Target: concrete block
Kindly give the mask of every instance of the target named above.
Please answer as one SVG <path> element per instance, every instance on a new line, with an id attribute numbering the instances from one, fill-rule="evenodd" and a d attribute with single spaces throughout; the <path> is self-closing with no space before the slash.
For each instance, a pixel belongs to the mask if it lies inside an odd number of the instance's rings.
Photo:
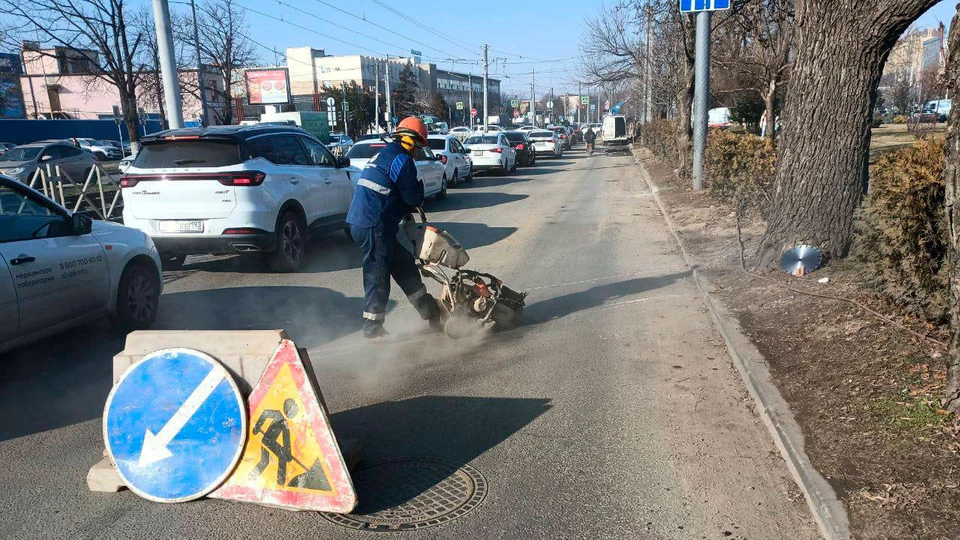
<path id="1" fill-rule="evenodd" d="M 89 491 L 98 492 L 114 493 L 126 489 L 125 485 L 109 457 L 104 457 L 89 470 L 86 479 Z"/>

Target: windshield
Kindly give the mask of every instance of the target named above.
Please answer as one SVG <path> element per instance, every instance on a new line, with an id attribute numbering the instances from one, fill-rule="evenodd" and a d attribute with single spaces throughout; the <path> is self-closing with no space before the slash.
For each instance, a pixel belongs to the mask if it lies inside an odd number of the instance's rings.
<path id="1" fill-rule="evenodd" d="M 375 144 L 358 144 L 353 146 L 349 152 L 347 152 L 346 157 L 352 159 L 358 158 L 365 159 L 371 158 L 381 151 L 386 145 L 385 143 L 377 143 Z"/>
<path id="2" fill-rule="evenodd" d="M 158 168 L 173 168 L 222 167 L 241 163 L 239 147 L 236 142 L 220 140 L 161 140 L 144 144 L 135 159 L 134 167 L 149 169 Z"/>
<path id="3" fill-rule="evenodd" d="M 36 159 L 40 153 L 42 148 L 40 147 L 16 147 L 4 153 L 2 159 L 5 161 L 28 161 Z"/>
<path id="4" fill-rule="evenodd" d="M 468 138 L 465 142 L 465 144 L 497 144 L 498 138 L 497 136 L 476 136 Z"/>
<path id="5" fill-rule="evenodd" d="M 436 150 L 445 150 L 446 143 L 446 139 L 428 139 L 428 142 L 431 149 Z"/>
<path id="6" fill-rule="evenodd" d="M 522 143 L 526 141 L 526 139 L 522 133 L 507 133 L 506 136 L 508 140 L 512 143 Z"/>
<path id="7" fill-rule="evenodd" d="M 531 138 L 548 138 L 552 139 L 555 133 L 548 131 L 537 131 L 535 132 L 531 132 L 530 135 Z"/>

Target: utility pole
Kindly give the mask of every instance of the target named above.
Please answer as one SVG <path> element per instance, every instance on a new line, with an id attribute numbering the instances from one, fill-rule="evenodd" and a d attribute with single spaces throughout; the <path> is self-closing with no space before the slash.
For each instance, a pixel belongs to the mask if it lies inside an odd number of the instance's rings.
<path id="1" fill-rule="evenodd" d="M 469 97 L 469 108 L 471 112 L 474 108 L 473 103 L 473 98 L 472 75 L 472 70 L 468 75 Z M 469 113 L 469 126 L 472 132 L 474 126 L 474 117 Z"/>
<path id="2" fill-rule="evenodd" d="M 577 108 L 577 122 L 580 123 L 581 121 L 581 109 L 583 108 L 582 99 L 582 83 L 578 83 L 578 96 L 577 101 L 578 99 Z"/>
<path id="3" fill-rule="evenodd" d="M 346 83 L 344 82 L 341 87 L 342 96 L 343 124 L 343 133 L 349 136 L 348 123 L 348 105 L 346 97 L 345 90 Z"/>
<path id="4" fill-rule="evenodd" d="M 190 0 L 193 22 L 193 35 L 196 52 L 197 70 L 197 75 L 201 108 L 200 122 L 203 127 L 209 126 L 208 110 L 206 95 L 204 70 L 202 62 L 200 44 L 198 33 L 197 17 L 195 6 L 195 0 Z"/>
<path id="5" fill-rule="evenodd" d="M 488 122 L 489 118 L 488 111 L 488 45 L 484 43 L 483 48 L 483 122 L 484 132 L 488 131 Z"/>
<path id="6" fill-rule="evenodd" d="M 536 120 L 535 95 L 536 95 L 535 88 L 535 69 L 532 69 L 531 95 L 531 104 L 530 108 L 531 114 L 531 123 L 535 128 L 537 124 Z"/>
<path id="7" fill-rule="evenodd" d="M 393 133 L 392 120 L 391 95 L 390 82 L 389 57 L 387 57 L 385 64 L 385 99 L 387 123 L 387 133 Z"/>
<path id="8" fill-rule="evenodd" d="M 705 148 L 708 128 L 709 87 L 710 57 L 711 11 L 701 11 L 696 14 L 696 42 L 695 75 L 694 121 L 693 144 L 693 190 L 703 189 L 704 175 Z"/>
<path id="9" fill-rule="evenodd" d="M 652 83 L 653 63 L 652 59 L 653 43 L 652 45 L 653 37 L 652 27 L 653 9 L 650 0 L 648 0 L 646 8 L 647 13 L 646 24 L 646 54 L 645 79 L 646 77 L 644 96 L 645 107 L 644 114 L 644 122 L 648 123 L 652 121 Z"/>
<path id="10" fill-rule="evenodd" d="M 165 101 L 167 109 L 169 128 L 174 129 L 183 128 L 182 104 L 175 57 L 168 1 L 164 0 L 153 0 L 153 7 L 161 71 L 163 82 Z"/>
<path id="11" fill-rule="evenodd" d="M 379 92 L 380 81 L 379 76 L 379 59 L 375 59 L 375 117 L 374 122 L 375 132 L 378 133 L 380 132 L 380 115 Z"/>

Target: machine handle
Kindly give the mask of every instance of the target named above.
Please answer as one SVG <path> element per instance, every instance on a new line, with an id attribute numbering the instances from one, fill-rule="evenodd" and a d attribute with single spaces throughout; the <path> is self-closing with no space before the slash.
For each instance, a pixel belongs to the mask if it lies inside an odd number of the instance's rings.
<path id="1" fill-rule="evenodd" d="M 416 209 L 420 216 L 422 221 L 424 224 L 428 222 L 424 211 L 422 207 L 417 207 Z"/>

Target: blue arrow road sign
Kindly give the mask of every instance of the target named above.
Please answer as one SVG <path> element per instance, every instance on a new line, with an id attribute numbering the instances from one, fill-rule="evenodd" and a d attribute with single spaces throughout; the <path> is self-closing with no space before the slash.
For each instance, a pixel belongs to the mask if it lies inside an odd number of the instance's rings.
<path id="1" fill-rule="evenodd" d="M 180 502 L 198 498 L 214 490 L 228 477 L 240 458 L 247 434 L 247 415 L 243 398 L 230 374 L 214 359 L 199 351 L 178 348 L 156 351 L 128 369 L 114 386 L 106 401 L 103 423 L 105 445 L 121 477 L 131 490 L 148 499 L 160 502 Z"/>
<path id="2" fill-rule="evenodd" d="M 730 0 L 680 0 L 680 8 L 681 12 L 717 11 L 730 9 Z"/>

